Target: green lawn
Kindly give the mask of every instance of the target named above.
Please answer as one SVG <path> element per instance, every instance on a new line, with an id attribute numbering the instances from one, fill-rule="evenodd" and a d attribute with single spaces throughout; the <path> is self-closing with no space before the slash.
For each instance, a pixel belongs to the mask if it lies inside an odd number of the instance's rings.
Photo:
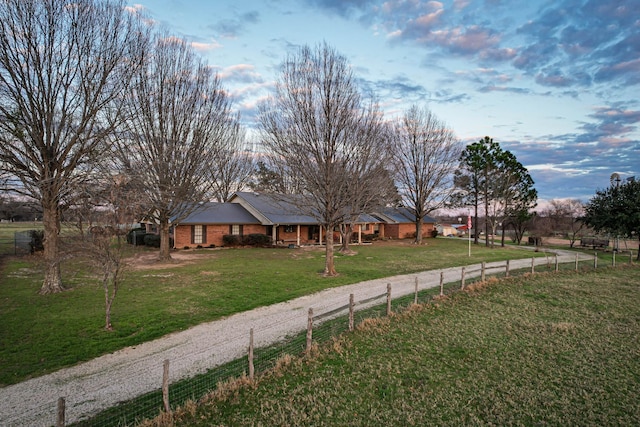
<path id="1" fill-rule="evenodd" d="M 489 425 L 554 426 L 640 425 L 640 269 L 637 265 L 575 273 L 550 273 L 495 282 L 484 288 L 456 294 L 443 301 L 422 306 L 391 318 L 379 319 L 321 348 L 319 354 L 309 359 L 294 358 L 287 366 L 261 378 L 257 384 L 233 387 L 201 406 L 189 405 L 185 411 L 179 411 L 174 425 L 197 426 L 429 426 Z"/>
<path id="2" fill-rule="evenodd" d="M 61 294 L 42 296 L 38 294 L 43 275 L 38 256 L 5 258 L 0 271 L 0 385 L 11 384 L 142 342 L 207 321 L 254 308 L 287 300 L 323 289 L 380 277 L 487 261 L 529 257 L 533 253 L 512 249 L 488 249 L 483 246 L 472 248 L 472 258 L 467 257 L 467 241 L 455 239 L 429 239 L 427 245 L 419 246 L 403 243 L 395 245 L 383 244 L 355 247 L 358 253 L 354 256 L 336 256 L 336 267 L 340 275 L 334 278 L 323 278 L 324 252 L 320 249 L 244 249 L 202 250 L 189 252 L 205 257 L 170 267 L 128 271 L 112 310 L 113 332 L 104 331 L 104 306 L 103 293 L 90 269 L 79 260 L 65 262 L 62 267 L 64 283 L 71 289 Z"/>

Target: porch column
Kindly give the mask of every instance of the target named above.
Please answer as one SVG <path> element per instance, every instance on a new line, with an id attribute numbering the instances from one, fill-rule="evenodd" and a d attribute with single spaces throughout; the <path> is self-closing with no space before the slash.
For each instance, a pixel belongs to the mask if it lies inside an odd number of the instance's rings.
<path id="1" fill-rule="evenodd" d="M 300 237 L 300 228 L 301 228 L 299 224 L 297 226 L 297 246 L 300 246 L 301 242 Z"/>
<path id="2" fill-rule="evenodd" d="M 358 244 L 362 244 L 362 224 L 359 224 L 358 235 Z"/>
<path id="3" fill-rule="evenodd" d="M 277 239 L 276 241 L 277 235 L 277 229 L 278 225 L 276 224 L 275 223 L 272 227 L 272 240 L 274 244 L 277 244 Z"/>
<path id="4" fill-rule="evenodd" d="M 323 227 L 321 224 L 319 227 L 319 244 L 322 245 L 322 233 Z"/>

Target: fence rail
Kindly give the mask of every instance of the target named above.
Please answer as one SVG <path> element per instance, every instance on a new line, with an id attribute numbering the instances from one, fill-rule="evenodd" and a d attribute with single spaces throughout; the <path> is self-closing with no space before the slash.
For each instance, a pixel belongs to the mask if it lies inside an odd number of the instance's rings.
<path id="1" fill-rule="evenodd" d="M 526 262 L 498 262 L 432 272 L 432 279 L 419 281 L 416 275 L 412 293 L 395 294 L 399 284 L 389 281 L 385 292 L 359 299 L 353 294 L 335 307 L 309 307 L 305 320 L 300 318 L 300 311 L 286 321 L 295 321 L 302 326 L 297 333 L 282 338 L 275 343 L 265 344 L 261 337 L 275 327 L 275 323 L 263 322 L 259 326 L 236 336 L 226 337 L 229 342 L 237 340 L 244 343 L 237 350 L 237 357 L 223 363 L 216 363 L 212 359 L 211 368 L 199 375 L 171 382 L 171 360 L 166 359 L 157 366 L 157 374 L 150 372 L 137 372 L 135 375 L 161 377 L 156 390 L 144 394 L 107 409 L 97 414 L 82 415 L 82 403 L 70 401 L 69 396 L 60 396 L 56 401 L 43 403 L 37 410 L 49 415 L 50 423 L 56 422 L 56 426 L 63 426 L 71 420 L 75 426 L 119 426 L 134 425 L 145 419 L 152 418 L 163 411 L 170 412 L 189 400 L 197 401 L 226 382 L 243 377 L 252 378 L 274 367 L 286 355 L 299 356 L 309 352 L 312 345 L 326 342 L 340 334 L 353 330 L 354 326 L 367 319 L 380 317 L 405 310 L 415 303 L 427 303 L 438 295 L 446 295 L 463 289 L 473 283 L 486 280 L 490 276 L 499 278 L 527 274 L 535 274 L 540 271 L 585 271 L 598 267 L 598 255 L 592 257 L 550 256 L 546 258 L 532 258 L 529 266 Z M 226 343 L 209 343 L 213 349 Z M 633 262 L 632 252 L 627 261 Z M 611 265 L 616 265 L 615 256 Z M 619 255 L 618 265 L 622 262 Z"/>

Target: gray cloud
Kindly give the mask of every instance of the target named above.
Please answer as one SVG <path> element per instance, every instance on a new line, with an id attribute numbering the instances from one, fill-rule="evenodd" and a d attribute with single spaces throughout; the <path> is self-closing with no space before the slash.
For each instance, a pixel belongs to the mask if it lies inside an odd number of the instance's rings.
<path id="1" fill-rule="evenodd" d="M 372 4 L 377 2 L 369 0 L 307 0 L 307 3 L 312 6 L 344 17 L 351 17 L 355 14 L 360 14 L 371 9 Z"/>
<path id="2" fill-rule="evenodd" d="M 221 20 L 209 26 L 209 28 L 216 32 L 219 37 L 230 38 L 237 38 L 245 32 L 249 24 L 254 24 L 260 21 L 260 14 L 256 11 L 250 11 L 229 19 Z"/>

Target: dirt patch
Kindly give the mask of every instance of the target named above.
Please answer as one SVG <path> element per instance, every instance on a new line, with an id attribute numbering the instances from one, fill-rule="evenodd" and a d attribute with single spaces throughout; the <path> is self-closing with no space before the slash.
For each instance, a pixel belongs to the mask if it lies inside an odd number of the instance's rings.
<path id="1" fill-rule="evenodd" d="M 138 253 L 134 256 L 128 259 L 127 261 L 133 270 L 162 269 L 194 264 L 198 260 L 209 258 L 212 256 L 211 254 L 195 253 L 187 251 L 179 251 L 177 252 L 172 252 L 171 255 L 172 259 L 169 261 L 159 261 L 159 252 L 150 252 Z"/>

